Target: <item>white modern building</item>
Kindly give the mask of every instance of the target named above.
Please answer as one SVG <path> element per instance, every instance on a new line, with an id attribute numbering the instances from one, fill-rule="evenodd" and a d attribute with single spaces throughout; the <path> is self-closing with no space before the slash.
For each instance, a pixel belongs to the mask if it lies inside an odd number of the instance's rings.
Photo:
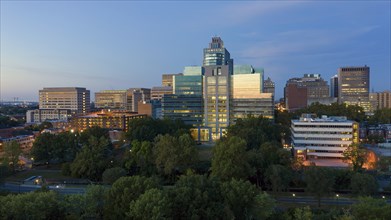
<path id="1" fill-rule="evenodd" d="M 320 118 L 315 118 L 315 116 L 311 114 L 303 114 L 299 120 L 292 120 L 291 123 L 292 143 L 296 157 L 304 157 L 305 160 L 311 158 L 319 159 L 324 158 L 322 159 L 328 158 L 339 159 L 344 158 L 342 154 L 350 144 L 354 143 L 358 143 L 358 133 L 359 127 L 357 122 L 348 120 L 346 117 L 342 117 L 330 116 L 332 117 L 323 116 Z"/>

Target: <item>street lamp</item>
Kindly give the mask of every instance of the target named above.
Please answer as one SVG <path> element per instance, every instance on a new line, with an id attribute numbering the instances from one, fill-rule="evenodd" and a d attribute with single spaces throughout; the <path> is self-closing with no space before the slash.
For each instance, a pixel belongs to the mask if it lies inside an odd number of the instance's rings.
<path id="1" fill-rule="evenodd" d="M 383 194 L 382 199 L 385 199 L 385 196 Z"/>
<path id="2" fill-rule="evenodd" d="M 296 196 L 293 192 L 292 196 L 295 197 Z"/>
<path id="3" fill-rule="evenodd" d="M 337 200 L 337 206 L 339 206 L 339 194 L 336 194 Z"/>

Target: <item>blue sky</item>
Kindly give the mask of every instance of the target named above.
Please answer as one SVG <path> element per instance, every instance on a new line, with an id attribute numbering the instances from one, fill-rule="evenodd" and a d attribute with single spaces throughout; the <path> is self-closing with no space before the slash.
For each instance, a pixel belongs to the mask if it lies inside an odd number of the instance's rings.
<path id="1" fill-rule="evenodd" d="M 182 72 L 184 66 L 202 64 L 202 49 L 207 47 L 212 36 L 217 35 L 221 37 L 230 52 L 235 64 L 248 64 L 265 69 L 265 77 L 271 77 L 276 83 L 276 99 L 283 96 L 283 88 L 287 79 L 301 76 L 305 73 L 319 73 L 327 80 L 336 73 L 339 67 L 368 65 L 371 69 L 371 90 L 382 91 L 391 89 L 390 49 L 391 9 L 390 1 L 250 1 L 246 2 L 232 1 L 217 1 L 213 2 L 201 1 L 184 2 L 178 1 L 56 1 L 2 1 L 1 6 L 1 99 L 5 101 L 17 97 L 21 100 L 38 100 L 38 90 L 44 87 L 69 86 L 85 87 L 91 90 L 91 99 L 96 91 L 107 89 L 126 89 L 132 87 L 146 87 L 159 86 L 161 82 L 161 74 Z"/>

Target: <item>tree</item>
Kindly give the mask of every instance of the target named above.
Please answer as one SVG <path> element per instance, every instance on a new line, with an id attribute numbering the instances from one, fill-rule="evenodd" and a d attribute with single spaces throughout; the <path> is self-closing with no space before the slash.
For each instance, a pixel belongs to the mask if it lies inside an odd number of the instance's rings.
<path id="1" fill-rule="evenodd" d="M 375 199 L 371 197 L 362 197 L 361 199 L 360 197 L 358 203 L 353 204 L 351 208 L 354 219 L 361 220 L 369 220 L 367 219 L 376 220 L 386 220 L 391 219 L 391 205 L 386 203 L 387 202 L 383 199 Z"/>
<path id="2" fill-rule="evenodd" d="M 373 116 L 370 119 L 370 123 L 375 124 L 391 124 L 391 109 L 389 108 L 384 108 L 375 111 Z"/>
<path id="3" fill-rule="evenodd" d="M 304 172 L 304 176 L 306 184 L 306 191 L 311 193 L 314 194 L 318 201 L 318 207 L 320 207 L 321 203 L 321 198 L 326 195 L 330 193 L 332 191 L 332 187 L 334 184 L 334 178 L 330 170 L 327 168 L 321 167 L 311 166 Z"/>
<path id="4" fill-rule="evenodd" d="M 134 140 L 131 144 L 131 149 L 125 152 L 123 160 L 124 162 L 124 166 L 127 170 L 131 172 L 134 171 L 138 174 L 149 176 L 155 173 L 156 172 L 155 159 L 153 153 L 153 145 L 151 142 L 147 141 L 142 141 Z"/>
<path id="5" fill-rule="evenodd" d="M 115 181 L 121 177 L 126 176 L 126 172 L 123 168 L 119 167 L 115 167 L 113 168 L 109 168 L 104 171 L 102 175 L 102 178 L 103 182 L 110 184 L 114 183 Z"/>
<path id="6" fill-rule="evenodd" d="M 191 136 L 187 134 L 182 135 L 178 138 L 167 134 L 163 136 L 161 134 L 156 138 L 155 143 L 154 153 L 155 159 L 155 163 L 158 169 L 163 173 L 167 175 L 172 175 L 177 171 L 182 172 L 193 164 L 198 158 L 198 152 L 195 146 L 195 143 Z"/>
<path id="7" fill-rule="evenodd" d="M 88 145 L 87 143 L 77 155 L 75 159 L 70 166 L 72 176 L 80 178 L 87 178 L 91 180 L 96 181 L 100 180 L 104 171 L 107 167 L 109 163 L 110 157 L 109 159 L 110 154 L 109 145 L 109 141 L 103 137 L 99 139 L 93 136 L 89 140 Z"/>
<path id="8" fill-rule="evenodd" d="M 292 174 L 290 170 L 286 167 L 278 164 L 274 165 L 272 165 L 268 167 L 265 174 L 266 180 L 270 183 L 272 190 L 276 192 L 283 191 L 287 189 L 292 178 Z"/>
<path id="9" fill-rule="evenodd" d="M 8 163 L 12 171 L 16 171 L 14 170 L 18 167 L 19 157 L 21 155 L 22 151 L 20 148 L 20 145 L 15 141 L 10 141 L 12 142 L 8 142 L 4 143 L 4 156 L 3 156 L 6 163 L 6 164 Z"/>
<path id="10" fill-rule="evenodd" d="M 112 186 L 108 192 L 107 200 L 107 204 L 105 207 L 105 216 L 109 216 L 111 220 L 112 219 L 125 219 L 126 215 L 126 212 L 128 212 L 130 203 L 138 199 L 140 195 L 144 194 L 148 190 L 154 188 L 160 188 L 157 180 L 153 178 L 149 178 L 140 176 L 133 176 L 131 177 L 122 177 L 117 180 Z"/>
<path id="11" fill-rule="evenodd" d="M 367 159 L 367 151 L 363 147 L 358 144 L 352 144 L 348 146 L 348 148 L 343 152 L 344 160 L 345 162 L 349 162 L 351 165 L 354 172 L 361 170 Z"/>
<path id="12" fill-rule="evenodd" d="M 372 195 L 377 192 L 378 188 L 378 185 L 376 179 L 371 175 L 367 174 L 355 173 L 352 177 L 350 187 L 351 185 L 352 193 L 353 193 L 357 195 L 367 196 Z"/>
<path id="13" fill-rule="evenodd" d="M 96 138 L 97 139 L 101 139 L 99 138 L 103 137 L 108 140 L 110 140 L 109 134 L 109 130 L 98 126 L 92 126 L 94 127 L 90 127 L 85 130 L 81 131 L 80 134 L 79 140 L 82 145 L 83 145 L 87 144 L 92 136 Z"/>
<path id="14" fill-rule="evenodd" d="M 169 219 L 169 205 L 170 201 L 169 201 L 167 196 L 164 191 L 154 188 L 147 191 L 143 194 L 136 200 L 132 201 L 130 204 L 130 210 L 126 213 L 128 218 L 132 219 L 149 220 L 156 220 Z"/>
<path id="15" fill-rule="evenodd" d="M 103 219 L 104 215 L 104 207 L 105 207 L 107 203 L 106 198 L 108 191 L 108 190 L 105 186 L 97 185 L 91 185 L 86 188 L 85 199 L 85 212 L 83 216 L 84 217 L 90 219 Z"/>
<path id="16" fill-rule="evenodd" d="M 12 194 L 5 196 L 0 197 L 0 219 L 61 219 L 63 216 L 59 202 L 58 194 L 52 191 L 47 192 L 32 192 L 21 194 L 16 195 Z"/>
<path id="17" fill-rule="evenodd" d="M 231 179 L 231 181 L 224 182 L 221 187 L 223 198 L 224 203 L 227 209 L 229 210 L 227 218 L 232 219 L 251 219 L 255 216 L 267 218 L 271 214 L 274 207 L 272 206 L 261 206 L 265 204 L 264 200 L 271 202 L 272 205 L 274 203 L 264 194 L 260 194 L 259 190 L 253 185 L 250 182 L 241 180 Z"/>
<path id="18" fill-rule="evenodd" d="M 379 171 L 386 172 L 391 171 L 391 157 L 381 156 L 380 156 L 378 161 L 376 165 L 376 166 Z"/>
<path id="19" fill-rule="evenodd" d="M 246 141 L 238 137 L 233 136 L 233 137 L 218 141 L 213 149 L 212 166 L 211 168 L 213 176 L 217 176 L 223 180 L 229 180 L 232 178 L 242 179 L 246 179 L 252 172 L 248 160 L 248 155 L 246 151 Z"/>
<path id="20" fill-rule="evenodd" d="M 224 206 L 222 202 L 222 198 L 220 186 L 220 181 L 215 178 L 209 178 L 206 176 L 190 174 L 181 176 L 175 184 L 175 187 L 168 190 L 168 194 L 170 203 L 170 217 L 173 219 L 219 219 L 223 218 L 223 213 Z"/>
<path id="21" fill-rule="evenodd" d="M 228 127 L 227 130 L 227 138 L 230 138 L 234 136 L 239 137 L 246 140 L 246 145 L 248 150 L 258 148 L 262 143 L 266 142 L 275 141 L 280 142 L 281 140 L 282 127 L 277 124 L 273 124 L 271 120 L 266 118 L 260 117 L 254 117 L 250 116 L 243 119 L 237 119 L 235 124 Z"/>

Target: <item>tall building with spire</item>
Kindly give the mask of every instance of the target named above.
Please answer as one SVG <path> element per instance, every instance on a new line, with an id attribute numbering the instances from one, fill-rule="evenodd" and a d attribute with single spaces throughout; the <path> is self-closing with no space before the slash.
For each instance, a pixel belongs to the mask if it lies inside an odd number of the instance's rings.
<path id="1" fill-rule="evenodd" d="M 233 75 L 233 59 L 230 58 L 230 54 L 224 46 L 224 44 L 220 37 L 213 37 L 211 43 L 209 43 L 209 47 L 204 49 L 203 65 L 204 73 L 203 91 L 204 97 L 204 125 L 211 128 L 212 138 L 217 140 L 223 134 L 224 130 L 228 127 L 230 118 L 230 95 L 231 75 Z"/>

